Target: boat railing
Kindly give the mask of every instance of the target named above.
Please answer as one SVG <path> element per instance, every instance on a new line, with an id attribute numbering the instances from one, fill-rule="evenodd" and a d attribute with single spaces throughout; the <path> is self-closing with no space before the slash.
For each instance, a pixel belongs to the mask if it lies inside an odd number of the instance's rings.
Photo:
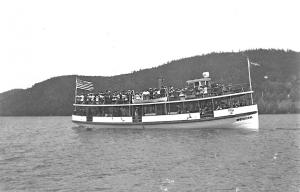
<path id="1" fill-rule="evenodd" d="M 124 98 L 121 100 L 117 98 L 109 99 L 109 100 L 104 97 L 100 97 L 96 100 L 96 96 L 89 97 L 89 96 L 82 98 L 82 96 L 77 96 L 75 104 L 94 104 L 98 105 L 113 104 L 124 104 L 139 103 L 143 103 L 167 101 L 175 101 L 193 99 L 199 98 L 203 98 L 215 96 L 225 95 L 244 92 L 250 91 L 249 85 L 245 83 L 243 84 L 231 84 L 226 86 L 217 84 L 210 87 L 208 87 L 204 90 L 195 90 L 197 89 L 188 90 L 188 89 L 183 92 L 178 92 L 175 94 L 169 94 L 165 96 L 157 98 L 145 100 L 145 102 L 142 101 L 144 100 L 135 101 L 134 96 L 135 95 L 132 95 L 128 96 L 133 98 L 128 98 L 124 99 Z"/>

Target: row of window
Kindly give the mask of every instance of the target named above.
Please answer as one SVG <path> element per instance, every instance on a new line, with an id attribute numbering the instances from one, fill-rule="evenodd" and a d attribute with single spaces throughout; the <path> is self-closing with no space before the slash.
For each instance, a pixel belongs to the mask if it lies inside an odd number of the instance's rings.
<path id="1" fill-rule="evenodd" d="M 79 106 L 75 107 L 74 114 L 76 115 L 89 116 L 118 117 L 135 116 L 160 115 L 173 114 L 192 113 L 199 112 L 204 115 L 204 114 L 208 114 L 213 113 L 213 110 L 218 110 L 237 107 L 250 105 L 251 103 L 250 94 L 241 95 L 229 97 L 196 101 L 190 101 L 171 103 L 160 103 L 148 105 L 135 105 L 129 106 L 131 105 L 123 106 L 103 106 L 85 107 Z"/>

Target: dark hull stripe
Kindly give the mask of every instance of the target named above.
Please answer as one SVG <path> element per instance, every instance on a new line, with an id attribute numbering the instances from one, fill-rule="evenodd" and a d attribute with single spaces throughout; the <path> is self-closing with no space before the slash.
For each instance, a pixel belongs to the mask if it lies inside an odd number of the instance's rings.
<path id="1" fill-rule="evenodd" d="M 149 122 L 127 123 L 113 123 L 95 122 L 79 121 L 71 120 L 75 123 L 84 124 L 103 125 L 114 125 L 118 126 L 125 125 L 150 125 L 167 124 L 171 124 L 184 123 L 188 123 L 201 122 L 218 120 L 232 118 L 248 115 L 256 114 L 257 112 L 258 111 L 254 111 L 250 112 L 244 113 L 239 114 L 226 116 L 213 118 L 207 118 L 191 120 L 187 120 L 171 121 L 163 121 Z"/>

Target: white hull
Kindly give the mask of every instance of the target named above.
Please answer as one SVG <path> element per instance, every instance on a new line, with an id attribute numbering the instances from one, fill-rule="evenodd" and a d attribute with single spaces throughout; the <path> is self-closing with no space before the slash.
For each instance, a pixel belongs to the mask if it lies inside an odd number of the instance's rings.
<path id="1" fill-rule="evenodd" d="M 88 128 L 125 128 L 142 129 L 146 128 L 153 129 L 185 129 L 216 128 L 233 128 L 244 129 L 257 130 L 259 129 L 259 125 L 257 109 L 257 105 L 253 105 L 237 109 L 237 108 L 229 110 L 228 109 L 224 110 L 215 111 L 214 116 L 216 118 L 202 118 L 199 116 L 198 120 L 196 113 L 192 114 L 181 114 L 177 116 L 185 115 L 191 117 L 184 120 L 177 120 L 167 121 L 159 120 L 161 116 L 156 118 L 152 116 L 153 121 L 148 120 L 148 122 L 133 123 L 123 119 L 120 123 L 120 119 L 116 118 L 117 122 L 108 122 L 110 121 L 102 122 L 92 122 L 94 121 L 87 122 L 85 116 L 72 116 L 72 121 L 78 124 L 84 125 Z M 164 115 L 164 119 L 168 119 L 168 117 L 172 117 L 174 115 Z"/>

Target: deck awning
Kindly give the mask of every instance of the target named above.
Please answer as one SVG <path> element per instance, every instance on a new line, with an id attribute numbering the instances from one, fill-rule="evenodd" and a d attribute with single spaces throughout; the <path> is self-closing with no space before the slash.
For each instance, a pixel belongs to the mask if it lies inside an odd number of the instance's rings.
<path id="1" fill-rule="evenodd" d="M 200 78 L 202 79 L 197 79 L 185 81 L 189 84 L 193 83 L 198 82 L 211 81 L 211 78 Z"/>

